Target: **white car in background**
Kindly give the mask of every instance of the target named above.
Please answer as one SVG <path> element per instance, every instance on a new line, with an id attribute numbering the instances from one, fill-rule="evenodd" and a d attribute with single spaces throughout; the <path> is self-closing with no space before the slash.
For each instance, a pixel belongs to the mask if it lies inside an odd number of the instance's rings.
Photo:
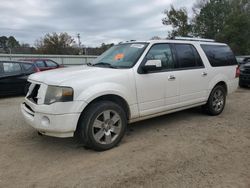
<path id="1" fill-rule="evenodd" d="M 124 135 L 128 123 L 134 122 L 153 117 L 199 106 L 203 106 L 210 115 L 218 115 L 223 111 L 226 101 L 226 96 L 237 89 L 239 72 L 235 57 L 229 47 L 225 44 L 215 42 L 208 40 L 183 38 L 176 40 L 163 40 L 139 42 L 135 41 L 122 43 L 112 47 L 92 63 L 87 65 L 44 72 L 31 75 L 28 80 L 31 84 L 29 91 L 21 108 L 24 117 L 27 123 L 45 135 L 59 137 L 72 137 L 76 135 L 84 145 L 96 150 L 107 150 L 117 145 Z"/>

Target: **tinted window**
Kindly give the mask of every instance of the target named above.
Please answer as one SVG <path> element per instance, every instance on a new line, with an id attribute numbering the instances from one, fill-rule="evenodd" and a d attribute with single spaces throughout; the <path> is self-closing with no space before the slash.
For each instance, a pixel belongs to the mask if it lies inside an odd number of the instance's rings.
<path id="1" fill-rule="evenodd" d="M 55 62 L 48 60 L 46 60 L 46 63 L 48 67 L 55 68 L 57 67 L 57 64 Z"/>
<path id="2" fill-rule="evenodd" d="M 45 68 L 46 67 L 44 61 L 41 61 L 40 60 L 36 61 L 36 63 L 37 67 L 41 68 Z"/>
<path id="3" fill-rule="evenodd" d="M 29 64 L 23 63 L 22 66 L 26 74 L 27 73 L 34 73 L 35 71 L 34 65 L 33 64 Z"/>
<path id="4" fill-rule="evenodd" d="M 3 75 L 4 72 L 3 63 L 0 63 L 0 76 Z"/>
<path id="5" fill-rule="evenodd" d="M 211 66 L 215 67 L 219 66 L 223 66 L 236 65 L 237 63 L 236 59 L 233 53 L 229 47 L 225 45 L 201 45 L 201 46 L 205 53 L 211 65 Z"/>
<path id="6" fill-rule="evenodd" d="M 21 68 L 19 64 L 17 63 L 13 63 L 5 62 L 7 63 L 3 63 L 3 67 L 1 68 L 3 68 L 3 72 L 7 74 L 17 73 L 21 72 Z"/>
<path id="7" fill-rule="evenodd" d="M 33 68 L 33 65 L 31 64 L 22 64 L 22 65 L 24 69 L 25 70 L 29 70 Z"/>
<path id="8" fill-rule="evenodd" d="M 172 54 L 170 45 L 168 44 L 158 44 L 156 45 L 155 45 L 151 48 L 146 56 L 146 60 L 161 60 L 163 70 L 164 69 L 170 69 L 175 68 L 175 64 L 174 63 Z"/>
<path id="9" fill-rule="evenodd" d="M 179 64 L 179 68 L 186 68 L 199 67 L 203 66 L 202 60 L 201 59 L 198 53 L 195 48 L 191 45 L 187 44 L 175 44 L 176 53 L 178 58 Z"/>

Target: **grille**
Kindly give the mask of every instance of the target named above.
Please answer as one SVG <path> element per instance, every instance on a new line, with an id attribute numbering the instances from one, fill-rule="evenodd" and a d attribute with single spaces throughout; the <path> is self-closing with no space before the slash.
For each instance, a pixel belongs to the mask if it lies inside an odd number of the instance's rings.
<path id="1" fill-rule="evenodd" d="M 32 112 L 34 113 L 34 111 L 30 106 L 25 103 L 23 103 L 27 109 L 28 109 Z"/>
<path id="2" fill-rule="evenodd" d="M 27 98 L 33 102 L 37 104 L 38 98 L 37 97 L 40 86 L 39 84 L 36 84 L 30 94 Z"/>
<path id="3" fill-rule="evenodd" d="M 248 69 L 245 69 L 245 73 L 250 74 L 250 68 L 246 68 Z"/>
<path id="4" fill-rule="evenodd" d="M 250 68 L 246 68 L 241 72 L 244 74 L 250 74 Z"/>

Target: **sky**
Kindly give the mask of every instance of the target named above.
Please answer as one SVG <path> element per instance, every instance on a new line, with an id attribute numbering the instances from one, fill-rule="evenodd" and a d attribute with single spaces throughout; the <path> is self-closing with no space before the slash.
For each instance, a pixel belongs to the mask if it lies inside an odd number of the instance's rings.
<path id="1" fill-rule="evenodd" d="M 166 37 L 168 32 L 172 28 L 162 25 L 161 21 L 164 16 L 163 11 L 169 8 L 171 4 L 176 8 L 185 7 L 190 12 L 195 0 L 109 0 L 1 0 L 0 7 L 0 36 L 13 36 L 21 43 L 27 43 L 34 45 L 35 40 L 39 39 L 47 33 L 58 32 L 67 32 L 77 41 L 76 35 L 79 33 L 81 37 L 81 43 L 87 46 L 98 46 L 102 43 L 116 43 L 129 40 L 148 40 L 154 36 Z"/>

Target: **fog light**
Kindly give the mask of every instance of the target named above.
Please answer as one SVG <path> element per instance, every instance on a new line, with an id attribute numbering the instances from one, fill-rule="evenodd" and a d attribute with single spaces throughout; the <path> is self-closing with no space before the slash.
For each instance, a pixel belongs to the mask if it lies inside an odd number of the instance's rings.
<path id="1" fill-rule="evenodd" d="M 48 117 L 44 116 L 43 115 L 41 122 L 42 125 L 46 127 L 48 127 L 50 123 L 50 121 Z"/>

